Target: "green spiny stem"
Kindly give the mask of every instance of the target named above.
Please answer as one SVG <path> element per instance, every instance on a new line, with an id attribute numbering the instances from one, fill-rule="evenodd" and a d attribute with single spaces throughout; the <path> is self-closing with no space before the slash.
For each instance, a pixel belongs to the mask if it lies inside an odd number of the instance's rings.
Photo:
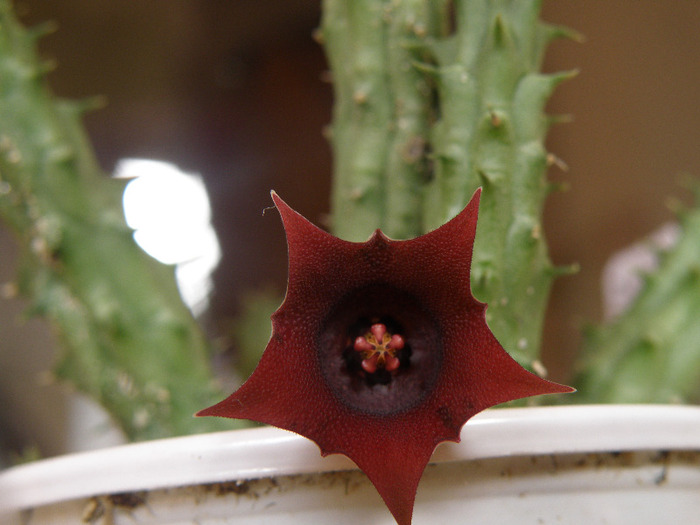
<path id="1" fill-rule="evenodd" d="M 541 225 L 542 208 L 548 188 L 546 179 L 547 153 L 543 144 L 547 129 L 543 105 L 563 75 L 542 75 L 538 71 L 544 50 L 553 32 L 538 20 L 539 1 L 480 1 L 456 1 L 456 30 L 454 36 L 435 43 L 437 63 L 435 71 L 441 117 L 435 126 L 431 142 L 435 157 L 435 178 L 426 191 L 425 211 L 426 229 L 435 228 L 455 214 L 479 186 L 483 187 L 479 226 L 472 265 L 472 287 L 476 297 L 489 304 L 488 321 L 497 338 L 519 362 L 528 367 L 539 357 L 542 322 L 553 274 Z"/>
<path id="2" fill-rule="evenodd" d="M 40 32 L 25 31 L 15 19 L 8 1 L 0 0 L 0 216 L 16 233 L 23 253 L 18 288 L 32 300 L 34 312 L 45 316 L 54 325 L 65 348 L 54 372 L 103 404 L 131 439 L 138 440 L 231 427 L 214 419 L 194 420 L 193 413 L 222 397 L 209 367 L 210 347 L 179 297 L 172 269 L 158 263 L 139 250 L 121 215 L 122 183 L 106 177 L 99 168 L 79 122 L 85 105 L 53 99 L 44 80 L 45 69 L 36 56 L 35 42 Z"/>
<path id="3" fill-rule="evenodd" d="M 335 107 L 331 133 L 335 159 L 332 203 L 334 216 L 333 229 L 335 234 L 348 240 L 363 241 L 378 227 L 393 238 L 410 238 L 421 234 L 420 200 L 422 183 L 427 175 L 427 165 L 424 153 L 427 142 L 430 117 L 432 113 L 429 80 L 413 66 L 417 50 L 440 29 L 445 2 L 374 0 L 325 0 L 322 27 L 322 36 L 333 75 L 335 90 Z"/>
<path id="4" fill-rule="evenodd" d="M 682 231 L 680 239 L 670 251 L 660 254 L 661 259 L 659 268 L 645 278 L 644 287 L 628 310 L 611 323 L 589 330 L 585 343 L 581 373 L 576 382 L 580 394 L 577 401 L 584 402 L 637 403 L 668 402 L 700 402 L 700 296 L 700 207 L 680 213 Z M 700 203 L 700 190 L 695 198 Z"/>
<path id="5" fill-rule="evenodd" d="M 543 143 L 549 123 L 543 108 L 554 87 L 568 75 L 545 75 L 538 72 L 547 43 L 563 32 L 539 22 L 539 0 L 456 0 L 450 3 L 415 0 L 411 2 L 326 0 L 323 26 L 324 38 L 337 92 L 332 139 L 336 161 L 333 193 L 334 233 L 350 240 L 363 240 L 377 226 L 393 237 L 411 237 L 438 227 L 461 211 L 477 188 L 484 187 L 472 271 L 472 287 L 477 298 L 489 304 L 488 321 L 497 338 L 520 363 L 530 367 L 539 357 L 542 322 L 551 282 L 556 271 L 549 260 L 541 225 L 542 207 L 550 187 L 545 178 L 549 159 Z"/>

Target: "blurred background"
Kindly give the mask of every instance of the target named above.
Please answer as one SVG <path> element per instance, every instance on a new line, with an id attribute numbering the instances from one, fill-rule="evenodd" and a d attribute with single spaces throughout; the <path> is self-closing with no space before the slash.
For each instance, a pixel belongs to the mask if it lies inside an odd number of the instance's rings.
<path id="1" fill-rule="evenodd" d="M 283 294 L 286 277 L 286 245 L 277 213 L 261 214 L 270 203 L 271 188 L 305 216 L 322 226 L 329 204 L 331 152 L 321 133 L 330 120 L 333 88 L 323 80 L 326 66 L 322 49 L 311 37 L 320 19 L 320 0 L 228 0 L 156 2 L 117 0 L 18 0 L 16 8 L 26 26 L 52 19 L 59 29 L 41 41 L 42 55 L 58 64 L 49 77 L 53 91 L 66 99 L 103 95 L 108 105 L 86 116 L 86 126 L 104 170 L 112 173 L 120 160 L 132 157 L 168 161 L 203 178 L 212 206 L 212 221 L 221 245 L 221 260 L 213 275 L 213 290 L 204 326 L 224 349 L 232 345 L 226 337 L 243 299 L 251 290 L 271 288 Z M 573 122 L 551 128 L 548 149 L 567 164 L 568 172 L 552 167 L 550 179 L 567 183 L 569 191 L 551 195 L 546 209 L 545 230 L 555 264 L 579 263 L 581 272 L 555 282 L 545 332 L 545 362 L 553 379 L 566 381 L 579 344 L 582 325 L 600 319 L 600 274 L 609 256 L 674 217 L 667 206 L 670 197 L 689 198 L 678 182 L 683 173 L 700 176 L 700 106 L 697 101 L 700 83 L 700 4 L 693 2 L 545 0 L 543 18 L 549 22 L 570 27 L 586 36 L 585 44 L 558 40 L 548 50 L 544 71 L 579 69 L 579 76 L 559 87 L 549 106 L 549 113 L 572 115 Z M 49 328 L 39 320 L 22 321 L 22 300 L 0 299 L 0 439 L 13 444 L 36 444 L 45 456 L 65 450 L 64 389 L 44 380 L 56 351 Z M 16 250 L 9 232 L 0 225 L 0 285 L 14 279 Z"/>

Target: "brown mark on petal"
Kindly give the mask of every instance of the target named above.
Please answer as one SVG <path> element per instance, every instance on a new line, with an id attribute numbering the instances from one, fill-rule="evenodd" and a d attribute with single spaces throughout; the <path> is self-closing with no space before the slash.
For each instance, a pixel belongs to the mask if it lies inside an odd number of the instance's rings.
<path id="1" fill-rule="evenodd" d="M 437 412 L 438 415 L 443 424 L 446 428 L 459 430 L 460 425 L 456 425 L 449 408 L 445 405 L 441 405 L 443 406 L 438 407 Z"/>

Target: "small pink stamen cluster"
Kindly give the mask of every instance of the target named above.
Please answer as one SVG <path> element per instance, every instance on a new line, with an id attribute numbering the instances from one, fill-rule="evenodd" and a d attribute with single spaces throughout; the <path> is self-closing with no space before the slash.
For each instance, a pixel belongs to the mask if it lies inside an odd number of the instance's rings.
<path id="1" fill-rule="evenodd" d="M 380 366 L 390 372 L 396 370 L 400 364 L 400 360 L 396 357 L 396 353 L 404 347 L 405 343 L 403 337 L 397 334 L 392 335 L 388 333 L 385 325 L 381 323 L 375 323 L 370 327 L 370 331 L 364 336 L 357 337 L 354 342 L 354 349 L 362 353 L 363 359 L 361 366 L 368 373 L 374 373 Z"/>

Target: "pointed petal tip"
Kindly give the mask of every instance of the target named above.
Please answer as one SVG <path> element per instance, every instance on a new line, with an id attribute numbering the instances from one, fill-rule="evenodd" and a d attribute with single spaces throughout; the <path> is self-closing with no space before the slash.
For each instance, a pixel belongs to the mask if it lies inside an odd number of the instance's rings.
<path id="1" fill-rule="evenodd" d="M 275 190 L 271 190 L 270 195 L 272 199 L 275 206 L 281 213 L 288 211 L 296 213 L 291 207 L 279 196 Z"/>
<path id="2" fill-rule="evenodd" d="M 480 207 L 480 203 L 482 192 L 482 187 L 478 187 L 474 192 L 472 196 L 467 204 L 464 209 L 462 213 L 474 213 L 478 214 Z"/>
<path id="3" fill-rule="evenodd" d="M 479 203 L 482 193 L 482 188 L 480 185 L 474 192 L 467 205 L 468 206 L 472 205 L 473 202 L 477 207 Z"/>
<path id="4" fill-rule="evenodd" d="M 576 388 L 560 383 L 547 379 L 541 378 L 547 382 L 550 387 L 552 393 L 572 393 L 576 392 Z"/>
<path id="5" fill-rule="evenodd" d="M 193 417 L 198 418 L 202 417 L 206 417 L 210 415 L 209 412 L 209 410 L 211 407 L 208 408 L 200 410 L 193 414 Z"/>
<path id="6" fill-rule="evenodd" d="M 230 407 L 230 403 L 227 402 L 231 396 L 213 405 L 198 411 L 194 415 L 194 417 L 228 417 L 235 418 L 236 416 L 230 414 L 231 410 Z"/>
<path id="7" fill-rule="evenodd" d="M 411 525 L 412 523 L 412 510 L 411 508 L 411 513 L 407 516 L 402 515 L 404 514 L 394 514 L 392 511 L 392 514 L 397 523 L 397 525 Z"/>
<path id="8" fill-rule="evenodd" d="M 282 200 L 274 189 L 270 189 L 270 195 L 275 205 L 278 206 L 280 202 L 284 204 L 284 201 Z"/>
<path id="9" fill-rule="evenodd" d="M 470 209 L 474 208 L 478 211 L 480 207 L 480 202 L 482 194 L 482 187 L 478 187 L 474 192 L 472 196 L 467 204 L 466 209 Z"/>
<path id="10" fill-rule="evenodd" d="M 287 224 L 289 218 L 297 216 L 306 222 L 310 222 L 295 210 L 288 204 L 273 190 L 271 190 L 270 194 L 273 201 L 274 205 L 277 209 L 283 221 L 283 223 Z"/>
<path id="11" fill-rule="evenodd" d="M 549 391 L 548 391 L 543 394 L 567 394 L 574 393 L 578 390 L 570 386 L 550 381 L 547 381 L 551 387 Z"/>
<path id="12" fill-rule="evenodd" d="M 389 499 L 382 497 L 390 512 L 398 525 L 412 525 L 412 518 L 415 502 L 416 491 L 413 491 L 413 498 L 400 498 L 399 500 Z"/>

